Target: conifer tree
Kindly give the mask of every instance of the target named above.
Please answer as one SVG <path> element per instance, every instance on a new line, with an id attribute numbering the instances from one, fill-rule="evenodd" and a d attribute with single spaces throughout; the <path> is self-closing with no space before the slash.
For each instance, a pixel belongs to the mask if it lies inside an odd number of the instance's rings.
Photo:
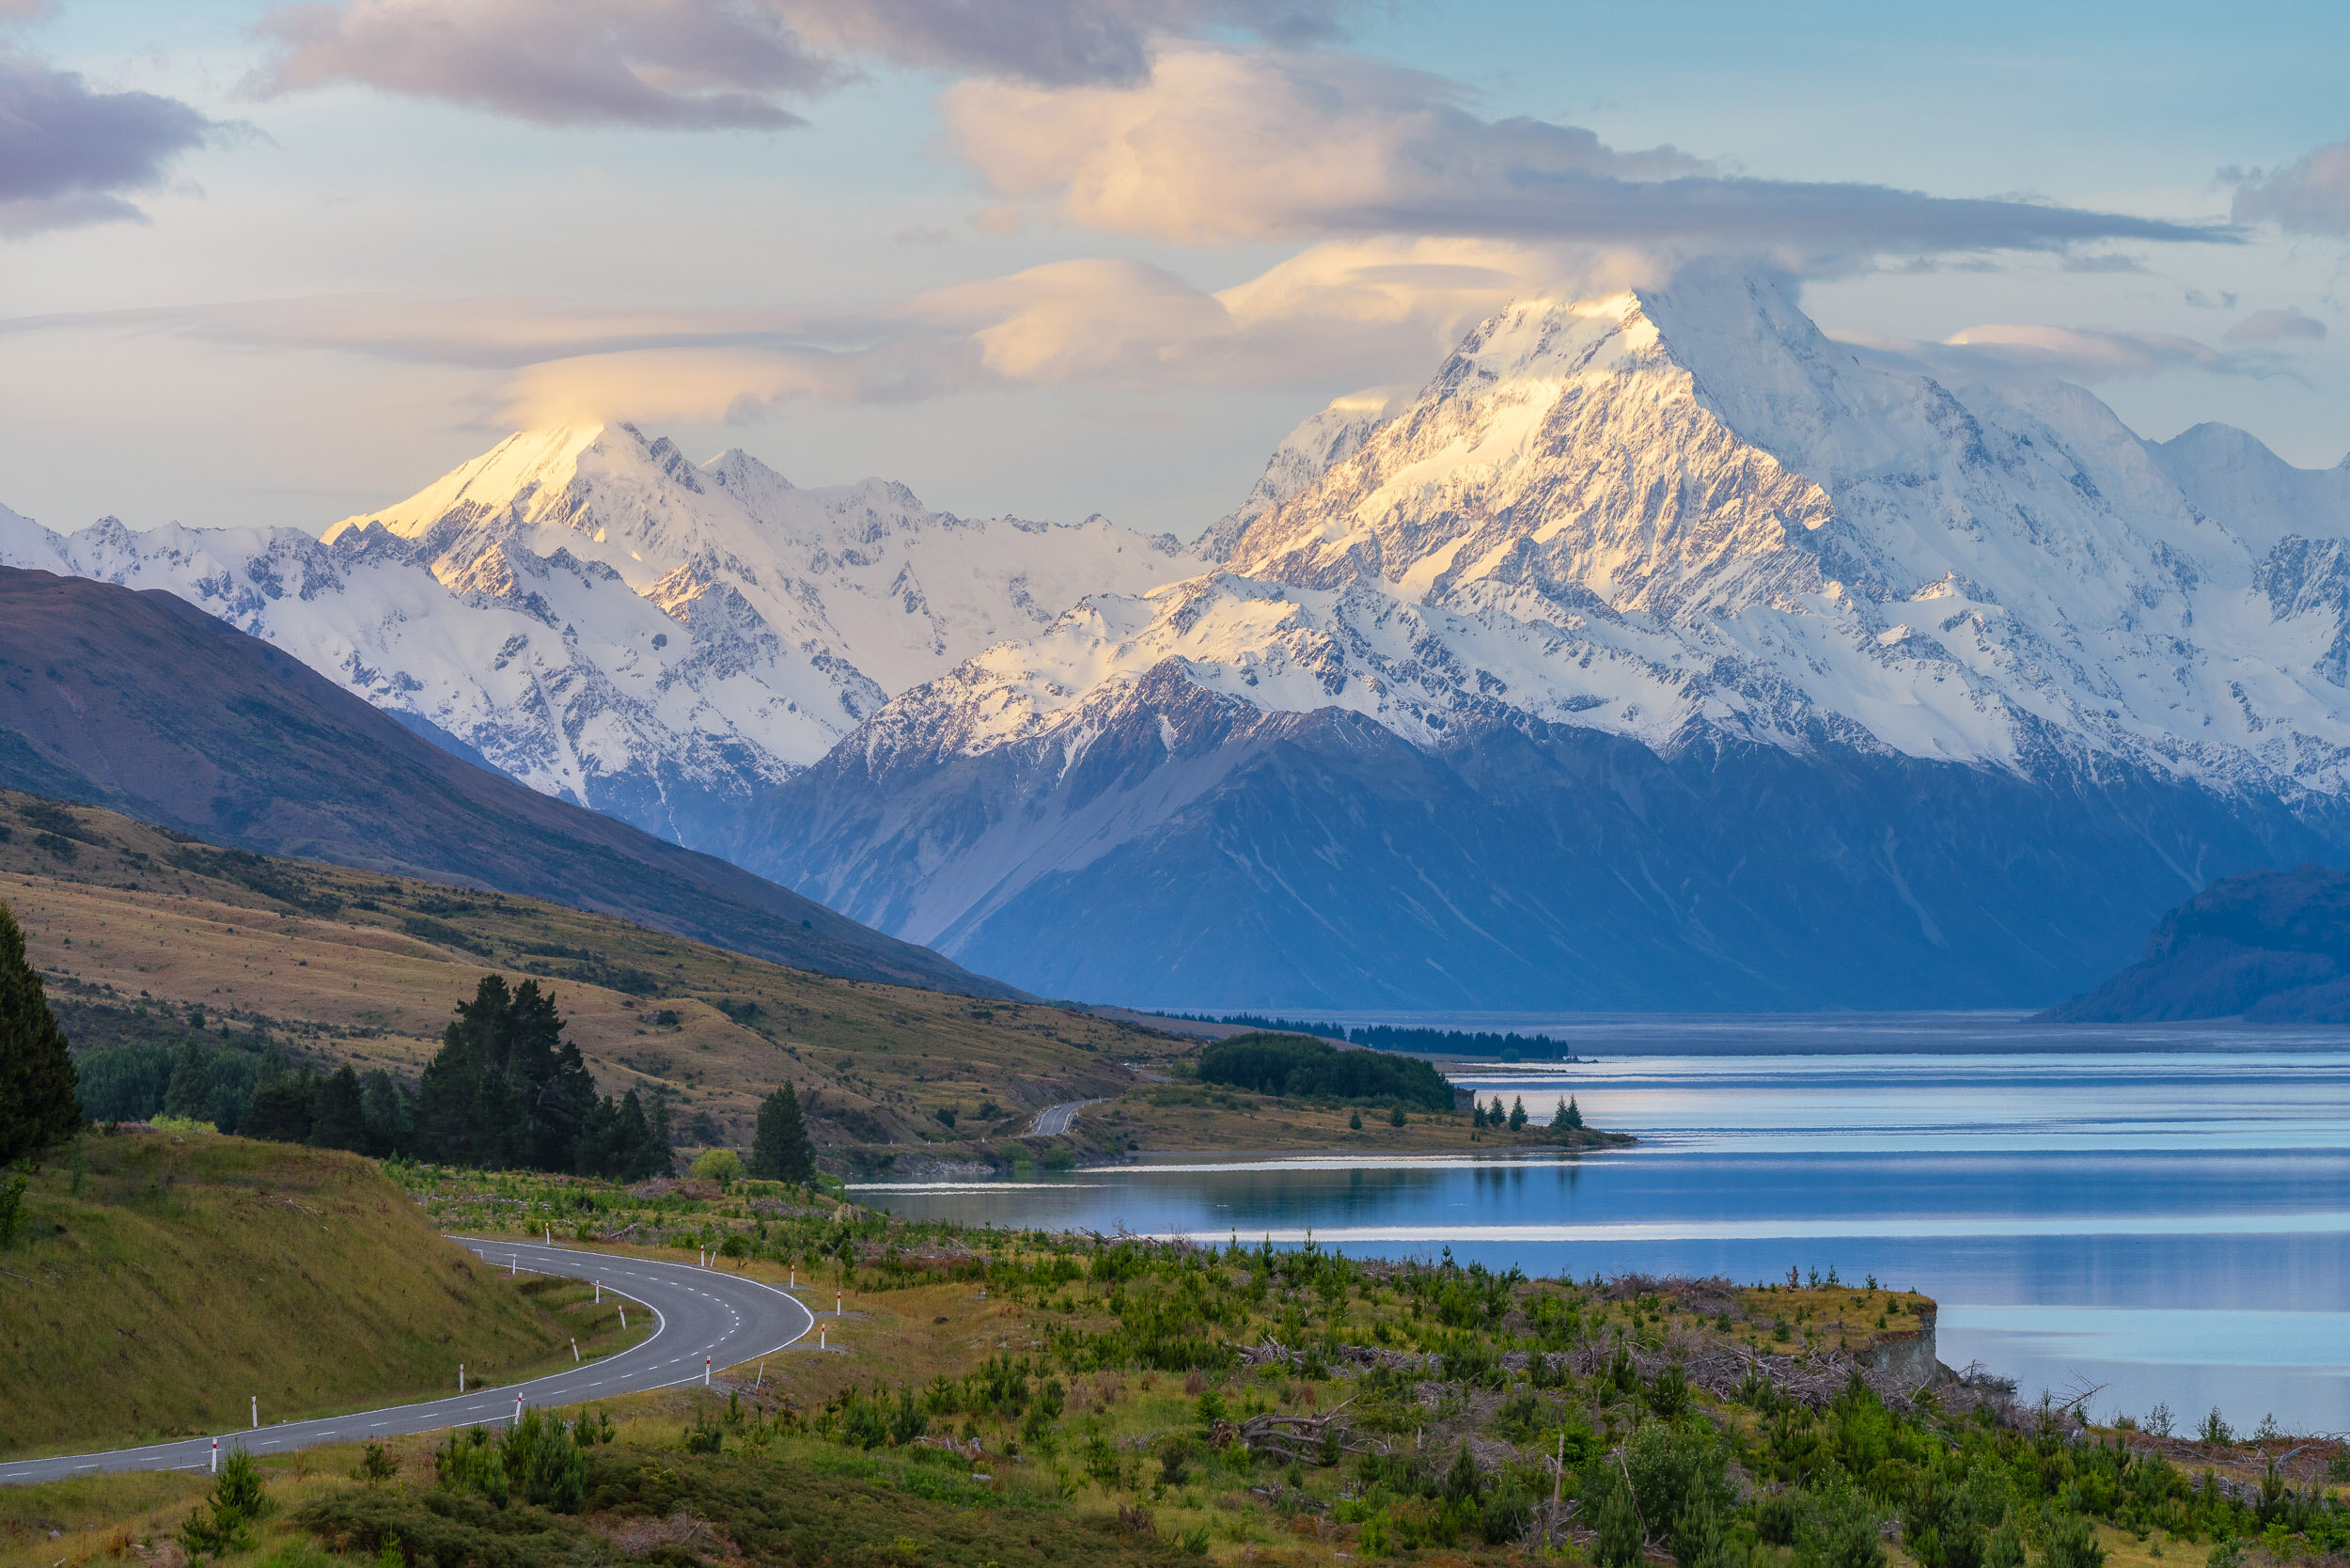
<path id="1" fill-rule="evenodd" d="M 318 1091 L 318 1080 L 306 1073 L 282 1073 L 253 1091 L 253 1104 L 246 1107 L 241 1129 L 247 1137 L 266 1138 L 275 1143 L 306 1143 L 310 1141 L 310 1122 Z"/>
<path id="2" fill-rule="evenodd" d="M 1565 1125 L 1570 1129 L 1581 1129 L 1585 1123 L 1574 1096 L 1570 1096 L 1564 1113 Z"/>
<path id="3" fill-rule="evenodd" d="M 567 1039 L 553 999 L 531 980 L 509 989 L 502 975 L 483 975 L 472 1002 L 459 1004 L 441 1048 L 422 1074 L 414 1110 L 415 1142 L 420 1155 L 442 1162 L 482 1168 L 572 1168 L 598 1108 L 594 1083 L 576 1046 Z"/>
<path id="4" fill-rule="evenodd" d="M 1558 1101 L 1550 1126 L 1553 1131 L 1566 1131 L 1570 1125 L 1567 1120 L 1568 1108 L 1564 1098 Z"/>
<path id="5" fill-rule="evenodd" d="M 362 1086 L 354 1069 L 347 1063 L 319 1082 L 314 1105 L 314 1111 L 308 1141 L 315 1147 L 364 1152 L 368 1141 Z"/>
<path id="6" fill-rule="evenodd" d="M 814 1155 L 793 1085 L 787 1081 L 765 1098 L 759 1110 L 750 1163 L 750 1174 L 760 1179 L 804 1183 L 814 1176 Z"/>
<path id="7" fill-rule="evenodd" d="M 47 1004 L 40 978 L 25 959 L 23 934 L 8 906 L 0 905 L 0 1167 L 33 1157 L 75 1135 L 82 1122 L 82 1109 L 78 1097 L 78 1074 L 64 1036 Z"/>
<path id="8" fill-rule="evenodd" d="M 1508 1125 L 1512 1132 L 1522 1131 L 1528 1121 L 1521 1097 L 1513 1100 L 1512 1105 L 1508 1118 Z"/>

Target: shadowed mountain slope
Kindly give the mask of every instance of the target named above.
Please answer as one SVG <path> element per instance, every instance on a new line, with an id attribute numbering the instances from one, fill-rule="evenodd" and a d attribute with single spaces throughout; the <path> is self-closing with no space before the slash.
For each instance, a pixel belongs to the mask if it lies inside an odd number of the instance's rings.
<path id="1" fill-rule="evenodd" d="M 679 848 L 614 820 L 540 794 L 450 755 L 287 655 L 166 593 L 0 568 L 0 785 L 102 806 L 217 843 L 546 899 L 612 915 L 772 961 L 827 973 L 989 996 L 1015 994 L 922 948 L 885 936 L 721 860 Z"/>
<path id="2" fill-rule="evenodd" d="M 2094 989 L 2044 1014 L 2051 1022 L 2136 1023 L 2239 1016 L 2260 1023 L 2350 1023 L 2350 874 L 2311 863 L 2282 871 L 2257 871 L 2222 879 L 2161 918 L 2141 959 Z"/>

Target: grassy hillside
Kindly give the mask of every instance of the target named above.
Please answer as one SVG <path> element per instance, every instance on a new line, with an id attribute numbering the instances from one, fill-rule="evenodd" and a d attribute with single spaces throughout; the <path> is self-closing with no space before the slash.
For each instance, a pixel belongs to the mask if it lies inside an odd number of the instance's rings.
<path id="1" fill-rule="evenodd" d="M 415 1203 L 368 1162 L 351 1155 L 217 1137 L 151 1132 L 89 1136 L 32 1181 L 24 1233 L 0 1262 L 0 1451 L 13 1456 L 102 1442 L 111 1446 L 243 1425 L 257 1393 L 265 1422 L 453 1388 L 459 1362 L 478 1381 L 502 1381 L 563 1351 L 574 1332 L 592 1347 L 606 1314 L 567 1321 L 558 1292 L 531 1294 L 440 1237 Z"/>
<path id="2" fill-rule="evenodd" d="M 619 919 L 548 902 L 201 846 L 111 812 L 0 790 L 0 900 L 14 908 L 61 1020 L 77 1046 L 181 1038 L 199 1027 L 216 1043 L 263 1036 L 302 1055 L 413 1076 L 435 1048 L 453 1008 L 490 968 L 548 982 L 603 1090 L 667 1095 L 682 1137 L 747 1147 L 757 1101 L 787 1078 L 799 1087 L 820 1151 L 848 1168 L 906 1169 L 926 1156 L 966 1161 L 998 1153 L 1042 1105 L 1118 1094 L 1138 1079 L 1127 1063 L 1194 1051 L 1196 1043 L 1065 1010 L 851 980 L 773 964 Z M 1079 1139 L 1108 1137 L 1100 1122 L 1081 1124 Z"/>
<path id="3" fill-rule="evenodd" d="M 1475 1134 L 1462 1112 L 1414 1112 L 1400 1130 L 1373 1107 L 1355 1130 L 1348 1106 L 1165 1081 L 1186 1071 L 1207 1041 L 1045 1004 L 964 996 L 792 969 L 561 904 L 205 846 L 108 811 L 0 791 L 0 900 L 12 907 L 74 1047 L 183 1041 L 199 1027 L 212 1043 L 274 1044 L 312 1060 L 413 1078 L 434 1051 L 453 1008 L 490 969 L 548 984 L 603 1091 L 666 1096 L 685 1144 L 748 1147 L 758 1101 L 787 1078 L 798 1088 L 820 1154 L 837 1170 L 900 1175 L 1006 1161 L 1006 1156 L 1099 1158 L 1132 1150 L 1363 1149 L 1394 1153 L 1491 1147 L 1530 1150 L 1561 1144 L 1538 1124 L 1520 1135 Z M 1051 1104 L 1106 1099 L 1055 1140 L 1021 1139 L 1032 1112 Z M 1621 1140 L 1589 1132 L 1572 1146 L 1591 1149 Z"/>

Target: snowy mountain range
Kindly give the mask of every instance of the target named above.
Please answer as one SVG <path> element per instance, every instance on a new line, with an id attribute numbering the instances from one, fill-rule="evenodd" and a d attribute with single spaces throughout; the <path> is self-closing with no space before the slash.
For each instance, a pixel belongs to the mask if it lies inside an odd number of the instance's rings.
<path id="1" fill-rule="evenodd" d="M 321 538 L 292 530 L 130 530 L 112 519 L 62 538 L 0 508 L 0 562 L 171 591 L 293 655 L 424 733 L 523 782 L 695 846 L 901 692 L 1000 640 L 1040 630 L 1084 592 L 1141 590 L 1200 567 L 1171 540 L 1147 538 L 1097 519 L 1068 527 L 1002 518 L 973 522 L 926 509 L 902 486 L 881 481 L 803 490 L 738 450 L 696 467 L 670 443 L 619 424 L 518 434 L 395 507 L 335 523 Z"/>
<path id="2" fill-rule="evenodd" d="M 1560 1007 L 2005 1005 L 2062 995 L 2130 950 L 2152 914 L 2222 871 L 2339 852 L 2346 833 L 2350 470 L 2295 471 L 2241 432 L 2206 425 L 2164 445 L 2140 441 L 2087 391 L 2061 384 L 1951 386 L 1831 342 L 1771 283 L 1698 275 L 1668 290 L 1524 301 L 1479 327 L 1418 396 L 1365 431 L 1334 410 L 1285 446 L 1260 495 L 1217 535 L 1226 570 L 1135 596 L 1096 595 L 1028 642 L 998 647 L 894 700 L 720 848 L 859 917 L 1048 992 L 1158 1001 Z M 1333 461 L 1301 482 L 1298 455 L 1320 449 Z"/>
<path id="3" fill-rule="evenodd" d="M 2152 918 L 2215 876 L 2350 849 L 2350 467 L 2300 471 L 2224 426 L 2147 443 L 2078 386 L 2009 380 L 1960 385 L 1824 337 L 1775 281 L 1692 271 L 1663 290 L 1525 299 L 1477 328 L 1422 389 L 1340 400 L 1283 442 L 1253 494 L 1190 550 L 1094 520 L 1071 528 L 936 514 L 886 482 L 803 491 L 736 451 L 699 466 L 627 426 L 518 435 L 400 505 L 308 535 L 94 527 L 64 539 L 0 513 L 0 561 L 173 589 L 501 771 L 732 859 L 858 918 L 1036 992 L 1156 1004 L 1600 1008 L 2037 1005 L 2078 989 L 2127 959 Z"/>

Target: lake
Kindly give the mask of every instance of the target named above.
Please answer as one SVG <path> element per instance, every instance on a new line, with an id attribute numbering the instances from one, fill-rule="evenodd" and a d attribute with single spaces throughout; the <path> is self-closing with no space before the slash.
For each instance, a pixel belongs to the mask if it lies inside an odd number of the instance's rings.
<path id="1" fill-rule="evenodd" d="M 2271 1416 L 2291 1431 L 2350 1430 L 2350 1030 L 2217 1028 L 2052 1029 L 1979 1014 L 1919 1018 L 1547 1020 L 1586 1062 L 1441 1067 L 1482 1097 L 1521 1097 L 1541 1121 L 1570 1092 L 1594 1125 L 1637 1133 L 1640 1148 L 1574 1159 L 1154 1158 L 1145 1164 L 1045 1180 L 861 1186 L 860 1199 L 916 1217 L 1281 1243 L 1313 1239 L 1361 1255 L 1452 1255 L 1533 1274 L 1718 1273 L 1747 1282 L 1812 1268 L 1924 1291 L 1940 1301 L 1939 1355 L 1953 1367 L 1974 1360 L 2064 1398 L 2089 1388 L 2099 1418 L 2168 1404 L 2184 1429 L 2216 1405 L 2240 1429 Z M 1388 1014 L 1375 1021 L 1526 1031 L 1543 1023 L 1519 1015 L 1434 1020 Z"/>

